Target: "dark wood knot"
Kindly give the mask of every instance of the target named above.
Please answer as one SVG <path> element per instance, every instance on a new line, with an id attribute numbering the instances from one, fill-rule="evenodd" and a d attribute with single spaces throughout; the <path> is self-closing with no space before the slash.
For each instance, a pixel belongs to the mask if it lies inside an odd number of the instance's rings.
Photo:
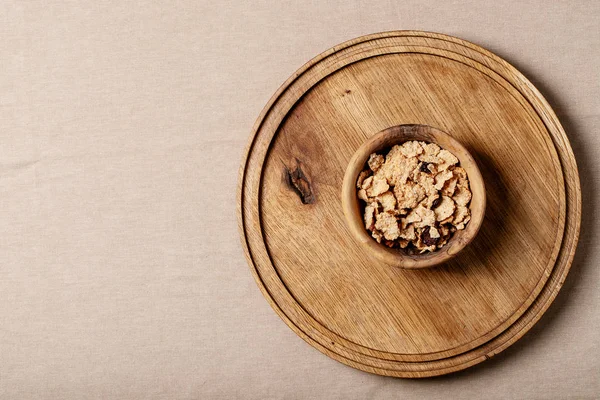
<path id="1" fill-rule="evenodd" d="M 299 196 L 302 204 L 311 204 L 315 202 L 315 198 L 310 180 L 304 171 L 302 162 L 296 158 L 295 160 L 295 166 L 288 168 L 286 165 L 285 170 L 286 180 L 288 184 Z"/>

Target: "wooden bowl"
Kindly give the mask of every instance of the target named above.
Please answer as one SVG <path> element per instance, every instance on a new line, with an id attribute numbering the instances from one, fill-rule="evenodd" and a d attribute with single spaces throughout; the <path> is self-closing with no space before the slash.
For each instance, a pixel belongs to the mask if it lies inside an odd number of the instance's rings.
<path id="1" fill-rule="evenodd" d="M 456 255 L 475 238 L 483 221 L 486 205 L 486 197 L 483 179 L 479 170 L 474 160 L 465 147 L 449 135 L 441 130 L 425 125 L 401 125 L 388 128 L 376 134 L 359 147 L 348 164 L 343 181 L 342 192 L 342 207 L 350 231 L 354 238 L 366 248 L 369 252 L 382 261 L 393 266 L 412 269 L 430 267 L 443 263 Z M 459 159 L 460 165 L 466 170 L 470 183 L 472 198 L 469 206 L 471 211 L 471 219 L 465 229 L 455 232 L 447 244 L 436 251 L 422 254 L 412 255 L 407 254 L 403 249 L 393 249 L 379 243 L 369 234 L 364 225 L 362 211 L 357 194 L 356 183 L 360 172 L 364 170 L 370 154 L 371 154 L 411 140 L 423 141 L 436 144 L 452 153 Z"/>

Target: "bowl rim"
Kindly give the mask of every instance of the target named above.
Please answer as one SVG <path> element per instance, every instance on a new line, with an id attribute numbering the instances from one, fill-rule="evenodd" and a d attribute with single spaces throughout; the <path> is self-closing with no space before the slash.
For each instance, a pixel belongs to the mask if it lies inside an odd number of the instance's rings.
<path id="1" fill-rule="evenodd" d="M 477 164 L 468 150 L 457 140 L 442 130 L 428 125 L 416 124 L 403 124 L 389 127 L 376 133 L 361 144 L 348 163 L 345 173 L 342 188 L 342 206 L 347 225 L 353 237 L 368 251 L 386 264 L 402 268 L 413 269 L 432 267 L 443 263 L 454 257 L 470 243 L 476 236 L 482 224 L 484 218 L 486 205 L 486 197 L 484 181 Z M 446 245 L 436 251 L 423 254 L 410 255 L 405 253 L 400 249 L 389 248 L 373 239 L 364 226 L 363 218 L 357 193 L 356 182 L 359 174 L 364 168 L 370 154 L 411 140 L 418 140 L 437 144 L 442 148 L 452 152 L 459 160 L 461 166 L 467 171 L 472 197 L 469 207 L 471 211 L 471 219 L 464 230 L 456 231 Z"/>

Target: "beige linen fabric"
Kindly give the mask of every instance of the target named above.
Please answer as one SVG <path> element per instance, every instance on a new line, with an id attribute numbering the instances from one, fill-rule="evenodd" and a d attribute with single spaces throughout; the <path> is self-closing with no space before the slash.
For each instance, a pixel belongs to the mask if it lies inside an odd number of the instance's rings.
<path id="1" fill-rule="evenodd" d="M 306 1 L 21 1 L 0 1 L 0 399 L 450 399 L 595 399 L 600 397 L 600 226 L 598 222 L 600 156 L 600 1 Z M 525 338 L 499 356 L 467 371 L 436 379 L 402 380 L 369 375 L 331 360 L 301 340 L 273 312 L 254 284 L 239 242 L 235 210 L 238 167 L 251 127 L 263 106 L 281 83 L 307 60 L 334 45 L 360 35 L 392 29 L 422 29 L 450 34 L 478 43 L 512 62 L 538 86 L 557 112 L 571 140 L 580 167 L 584 204 L 581 242 L 571 273 L 554 305 Z"/>

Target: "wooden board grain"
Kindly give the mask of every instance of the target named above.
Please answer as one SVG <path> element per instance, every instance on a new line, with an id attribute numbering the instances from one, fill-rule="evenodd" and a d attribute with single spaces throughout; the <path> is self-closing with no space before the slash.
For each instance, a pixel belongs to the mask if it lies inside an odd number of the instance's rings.
<path id="1" fill-rule="evenodd" d="M 280 88 L 259 117 L 241 169 L 239 192 L 239 220 L 245 251 L 260 289 L 284 321 L 305 340 L 336 360 L 372 373 L 404 377 L 432 376 L 463 369 L 496 354 L 522 336 L 543 313 L 560 289 L 571 263 L 579 231 L 581 199 L 577 169 L 566 135 L 548 104 L 528 80 L 506 62 L 476 45 L 444 35 L 407 31 L 370 35 L 340 45 L 311 60 Z M 369 137 L 387 127 L 402 124 L 422 124 L 438 127 L 460 141 L 473 155 L 486 182 L 487 214 L 477 238 L 453 260 L 440 267 L 422 270 L 403 270 L 381 263 L 352 240 L 345 222 L 340 199 L 344 171 L 355 150 Z"/>

